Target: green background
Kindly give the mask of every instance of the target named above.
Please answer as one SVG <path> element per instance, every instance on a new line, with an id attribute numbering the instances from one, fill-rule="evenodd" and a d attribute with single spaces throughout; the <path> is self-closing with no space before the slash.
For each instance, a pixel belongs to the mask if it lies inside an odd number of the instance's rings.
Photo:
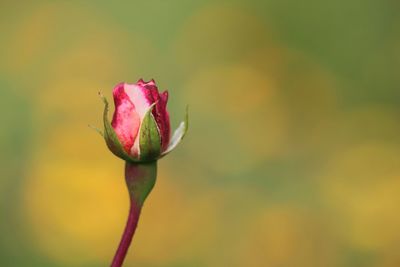
<path id="1" fill-rule="evenodd" d="M 100 136 L 86 125 L 100 126 L 103 106 L 96 93 L 100 90 L 110 99 L 113 86 L 122 81 L 133 83 L 140 78 L 155 79 L 160 89 L 168 89 L 170 93 L 169 110 L 174 128 L 183 118 L 186 104 L 190 105 L 190 128 L 187 136 L 177 150 L 159 162 L 159 176 L 154 190 L 146 202 L 138 229 L 125 266 L 159 267 L 204 266 L 328 267 L 332 266 L 393 267 L 400 265 L 400 29 L 399 2 L 392 0 L 302 1 L 292 0 L 160 1 L 4 1 L 0 4 L 0 232 L 0 266 L 89 266 L 108 266 L 122 232 L 128 207 L 128 198 L 123 179 L 123 163 L 109 152 Z"/>

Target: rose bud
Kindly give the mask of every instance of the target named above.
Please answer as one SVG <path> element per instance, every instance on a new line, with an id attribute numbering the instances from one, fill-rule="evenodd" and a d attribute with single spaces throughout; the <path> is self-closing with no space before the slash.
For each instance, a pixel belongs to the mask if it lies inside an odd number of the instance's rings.
<path id="1" fill-rule="evenodd" d="M 121 83 L 114 87 L 113 94 L 115 109 L 111 124 L 108 118 L 108 102 L 105 97 L 101 95 L 105 104 L 103 117 L 104 123 L 104 137 L 108 147 L 115 155 L 127 161 L 134 162 L 144 162 L 157 160 L 172 151 L 184 137 L 188 127 L 187 112 L 184 123 L 182 122 L 171 138 L 170 131 L 170 123 L 169 114 L 167 110 L 168 93 L 166 90 L 160 94 L 154 80 L 145 83 L 141 78 L 136 84 Z"/>
<path id="2" fill-rule="evenodd" d="M 145 82 L 141 78 L 136 84 L 120 83 L 113 90 L 115 109 L 111 123 L 108 117 L 109 104 L 106 98 L 100 94 L 105 104 L 103 116 L 104 132 L 95 128 L 104 138 L 111 152 L 125 161 L 125 179 L 130 198 L 130 207 L 127 222 L 118 247 L 110 267 L 121 267 L 127 254 L 128 250 L 137 227 L 142 207 L 145 200 L 155 185 L 157 173 L 157 160 L 169 153 L 177 146 L 186 134 L 188 127 L 188 114 L 187 109 L 185 119 L 171 137 L 169 114 L 167 110 L 168 92 L 159 93 L 158 89 L 154 81 Z"/>

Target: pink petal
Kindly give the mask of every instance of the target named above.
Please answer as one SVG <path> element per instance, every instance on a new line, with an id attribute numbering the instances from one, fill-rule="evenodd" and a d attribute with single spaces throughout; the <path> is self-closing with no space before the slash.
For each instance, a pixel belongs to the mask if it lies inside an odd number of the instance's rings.
<path id="1" fill-rule="evenodd" d="M 166 150 L 169 144 L 170 140 L 170 121 L 169 114 L 166 107 L 167 106 L 168 96 L 168 91 L 165 91 L 159 95 L 160 97 L 159 103 L 158 104 L 158 108 L 156 104 L 156 108 L 157 116 L 155 115 L 158 126 L 159 126 L 162 137 L 162 151 Z"/>
<path id="2" fill-rule="evenodd" d="M 138 113 L 136 112 L 134 104 L 131 101 L 125 91 L 123 82 L 114 87 L 113 94 L 114 102 L 115 106 L 115 110 L 111 124 L 115 131 L 122 145 L 127 153 L 131 155 L 131 149 L 134 143 L 138 133 L 140 125 L 140 118 Z"/>
<path id="3" fill-rule="evenodd" d="M 133 103 L 136 112 L 139 118 L 140 125 L 145 115 L 152 103 L 146 98 L 145 94 L 145 90 L 142 86 L 138 85 L 144 83 L 143 81 L 139 80 L 137 84 L 129 84 L 125 83 L 124 86 L 124 91 L 125 93 L 128 97 L 131 103 Z M 130 154 L 134 156 L 138 156 L 140 152 L 139 143 L 139 138 L 135 138 L 133 145 L 130 150 Z"/>

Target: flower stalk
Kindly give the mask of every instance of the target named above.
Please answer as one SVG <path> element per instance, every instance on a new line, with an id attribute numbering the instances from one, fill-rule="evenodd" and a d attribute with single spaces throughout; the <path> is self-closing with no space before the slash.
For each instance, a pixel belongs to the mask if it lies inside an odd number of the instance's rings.
<path id="1" fill-rule="evenodd" d="M 127 161 L 125 165 L 125 178 L 130 198 L 130 208 L 127 222 L 119 245 L 110 267 L 121 267 L 124 261 L 139 221 L 140 213 L 144 202 L 154 186 L 156 179 L 157 169 L 157 165 L 156 161 L 148 163 L 133 163 Z"/>

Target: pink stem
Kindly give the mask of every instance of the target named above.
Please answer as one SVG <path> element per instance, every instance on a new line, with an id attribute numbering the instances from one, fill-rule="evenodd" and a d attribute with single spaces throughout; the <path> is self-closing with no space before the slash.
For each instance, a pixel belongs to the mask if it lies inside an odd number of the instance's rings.
<path id="1" fill-rule="evenodd" d="M 131 200 L 131 202 L 129 214 L 125 229 L 123 234 L 118 248 L 112 262 L 111 267 L 121 267 L 123 263 L 130 245 L 137 226 L 140 214 L 141 208 L 138 204 L 136 204 L 134 200 Z"/>

